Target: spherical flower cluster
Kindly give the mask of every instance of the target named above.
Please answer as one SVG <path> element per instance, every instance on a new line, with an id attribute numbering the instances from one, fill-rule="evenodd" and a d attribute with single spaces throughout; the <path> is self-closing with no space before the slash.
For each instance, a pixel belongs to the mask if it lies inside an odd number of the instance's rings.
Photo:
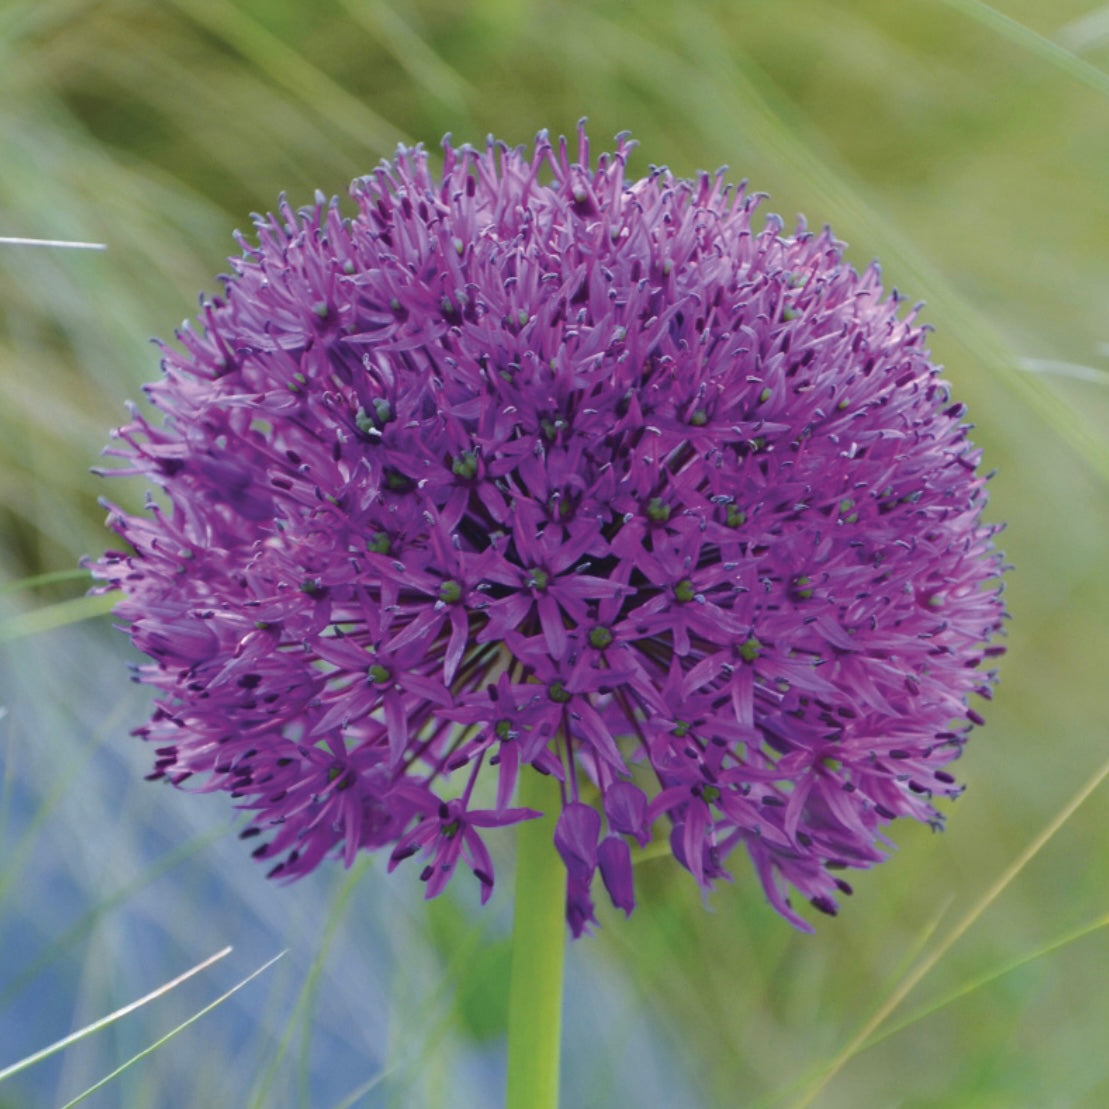
<path id="1" fill-rule="evenodd" d="M 390 848 L 390 866 L 419 855 L 428 896 L 439 894 L 461 862 L 489 896 L 495 879 L 483 832 L 538 816 L 512 803 L 522 774 L 557 778 L 563 798 L 553 844 L 567 868 L 567 918 L 575 935 L 593 922 L 596 872 L 617 907 L 633 910 L 632 847 L 668 835 L 671 852 L 704 888 L 723 876 L 731 849 L 744 847 L 774 908 L 806 930 L 787 898 L 791 886 L 825 913 L 851 888 L 836 872 L 881 860 L 887 823 L 904 816 L 939 826 L 934 800 L 960 791 L 949 769 L 977 716 L 967 695 L 988 695 L 994 675 L 981 669 L 1004 617 L 978 454 L 924 347 L 925 333 L 882 288 L 877 267 L 855 273 L 830 232 L 785 234 L 778 217 L 753 220 L 760 197 L 726 186 L 721 174 L 679 181 L 663 168 L 627 181 L 628 139 L 592 163 L 583 129 L 576 153 L 540 134 L 533 150 L 444 146 L 442 174 L 408 148 L 351 187 L 358 214 L 346 219 L 335 202 L 257 219 L 257 246 L 242 240 L 223 294 L 202 303 L 199 329 L 185 324 L 148 393 L 159 422 L 135 412 L 110 451 L 160 491 L 140 516 L 112 507 L 108 523 L 131 547 L 90 564 L 148 663 L 138 672 L 160 695 L 141 735 L 157 746 L 154 777 L 228 792 L 248 811 L 272 875 L 301 876 L 335 853 L 349 865 L 361 849 Z"/>

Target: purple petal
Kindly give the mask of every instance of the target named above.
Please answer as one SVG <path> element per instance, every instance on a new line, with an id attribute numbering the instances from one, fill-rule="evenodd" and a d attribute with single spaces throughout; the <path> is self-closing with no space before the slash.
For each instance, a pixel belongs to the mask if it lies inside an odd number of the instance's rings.
<path id="1" fill-rule="evenodd" d="M 634 837 L 644 846 L 650 838 L 647 829 L 647 798 L 643 791 L 629 782 L 616 781 L 605 790 L 603 798 L 605 813 L 612 831 Z"/>
<path id="2" fill-rule="evenodd" d="M 588 886 L 597 865 L 597 844 L 601 826 L 601 818 L 595 809 L 579 802 L 572 802 L 564 808 L 558 820 L 554 836 L 554 843 L 572 878 Z"/>
<path id="3" fill-rule="evenodd" d="M 598 860 L 603 882 L 614 905 L 630 916 L 635 907 L 634 883 L 630 849 L 622 838 L 610 835 L 603 840 L 598 851 Z"/>

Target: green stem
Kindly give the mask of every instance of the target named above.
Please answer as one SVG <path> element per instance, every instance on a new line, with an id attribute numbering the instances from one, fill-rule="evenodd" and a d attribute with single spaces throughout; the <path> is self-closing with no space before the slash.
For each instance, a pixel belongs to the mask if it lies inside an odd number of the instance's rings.
<path id="1" fill-rule="evenodd" d="M 545 812 L 543 817 L 519 824 L 512 954 L 508 1017 L 508 1067 L 506 1109 L 558 1109 L 563 960 L 566 941 L 565 904 L 566 874 L 553 843 L 556 819 L 561 807 L 559 782 L 526 766 L 521 768 L 519 804 Z"/>

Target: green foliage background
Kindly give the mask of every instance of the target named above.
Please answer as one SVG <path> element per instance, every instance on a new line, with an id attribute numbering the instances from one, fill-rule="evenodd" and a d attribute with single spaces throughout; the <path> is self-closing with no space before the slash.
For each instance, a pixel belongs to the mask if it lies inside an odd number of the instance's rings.
<path id="1" fill-rule="evenodd" d="M 3 794 L 0 798 L 0 1026 L 15 1058 L 197 962 L 242 926 L 238 899 L 263 921 L 270 948 L 290 946 L 290 965 L 243 1002 L 241 1039 L 217 1049 L 194 1027 L 123 1077 L 130 1104 L 324 1104 L 325 1078 L 379 1081 L 353 1104 L 459 1104 L 496 1095 L 503 1003 L 505 913 L 474 914 L 469 889 L 424 912 L 414 882 L 368 874 L 352 892 L 341 873 L 273 893 L 239 856 L 226 808 L 140 784 L 150 754 L 125 737 L 146 701 L 125 687 L 121 647 L 103 619 L 79 626 L 81 580 L 27 586 L 26 576 L 73 568 L 78 555 L 103 548 L 101 482 L 87 473 L 123 406 L 158 369 L 147 335 L 171 333 L 233 249 L 230 232 L 286 191 L 295 204 L 344 189 L 402 141 L 529 142 L 540 127 L 567 134 L 587 115 L 595 151 L 626 128 L 642 143 L 631 170 L 663 161 L 681 175 L 724 164 L 773 196 L 766 209 L 832 224 L 858 268 L 880 256 L 888 282 L 926 303 L 933 352 L 969 409 L 992 467 L 991 518 L 1005 521 L 1012 628 L 1000 691 L 959 770 L 970 786 L 943 836 L 899 826 L 897 857 L 859 881 L 841 917 L 802 937 L 772 915 L 744 863 L 704 908 L 692 882 L 670 863 L 643 863 L 640 907 L 628 923 L 609 913 L 599 935 L 571 949 L 565 1067 L 568 1104 L 627 1105 L 635 1074 L 648 1083 L 636 1102 L 788 1105 L 834 1057 L 922 954 L 932 951 L 1106 758 L 1109 483 L 1109 11 L 1086 0 L 897 0 L 649 0 L 320 0 L 10 0 L 0 8 L 0 235 L 105 241 L 106 254 L 0 245 L 0 580 Z M 941 1006 L 857 1053 L 819 1089 L 817 1106 L 1100 1106 L 1109 1103 L 1109 912 L 1106 790 L 1096 790 L 929 972 L 878 1033 L 934 1003 Z M 150 1021 L 20 1087 L 9 1105 L 64 1101 L 166 1028 Z M 374 967 L 364 994 L 344 993 L 342 978 L 360 960 Z M 64 890 L 42 879 L 65 858 Z M 591 1025 L 573 1006 L 607 1016 Z"/>

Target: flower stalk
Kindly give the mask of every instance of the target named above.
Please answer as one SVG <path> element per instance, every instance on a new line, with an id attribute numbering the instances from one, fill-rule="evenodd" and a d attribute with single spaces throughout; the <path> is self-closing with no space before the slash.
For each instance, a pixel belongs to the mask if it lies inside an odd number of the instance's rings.
<path id="1" fill-rule="evenodd" d="M 542 818 L 527 821 L 519 826 L 508 1022 L 507 1109 L 556 1109 L 558 1102 L 563 968 L 566 939 L 565 905 L 566 873 L 551 845 L 560 798 L 557 779 L 532 771 L 521 775 L 519 804 L 545 812 Z"/>

